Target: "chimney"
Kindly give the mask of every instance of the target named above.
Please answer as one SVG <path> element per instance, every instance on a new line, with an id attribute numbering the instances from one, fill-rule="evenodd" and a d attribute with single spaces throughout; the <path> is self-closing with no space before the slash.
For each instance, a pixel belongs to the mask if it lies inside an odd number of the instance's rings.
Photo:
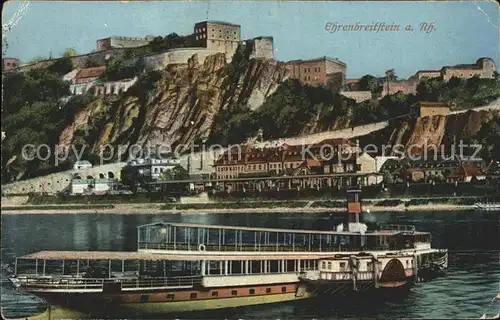
<path id="1" fill-rule="evenodd" d="M 344 231 L 349 231 L 349 223 L 357 223 L 361 222 L 362 215 L 361 196 L 361 186 L 356 186 L 354 187 L 347 187 L 347 208 L 344 220 Z"/>

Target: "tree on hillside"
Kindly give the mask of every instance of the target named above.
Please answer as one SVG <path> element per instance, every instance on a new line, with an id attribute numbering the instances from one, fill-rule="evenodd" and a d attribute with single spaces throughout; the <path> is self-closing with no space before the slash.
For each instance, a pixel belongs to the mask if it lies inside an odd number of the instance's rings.
<path id="1" fill-rule="evenodd" d="M 385 96 L 379 101 L 379 119 L 385 119 L 397 117 L 405 114 L 409 113 L 409 106 L 415 102 L 414 96 L 405 94 L 400 91 L 397 93 Z"/>
<path id="2" fill-rule="evenodd" d="M 422 80 L 417 86 L 417 99 L 425 101 L 442 101 L 448 103 L 452 109 L 467 109 L 488 104 L 500 96 L 500 82 L 496 79 L 480 78 L 477 76 L 467 79 L 453 77 L 447 82 L 440 78 L 427 78 Z"/>
<path id="3" fill-rule="evenodd" d="M 390 70 L 386 70 L 385 73 L 386 77 L 385 78 L 386 83 L 386 87 L 388 94 L 390 91 L 390 82 L 397 80 L 397 77 L 395 73 L 394 69 L 388 69 Z"/>
<path id="4" fill-rule="evenodd" d="M 379 121 L 380 115 L 381 117 L 380 111 L 379 100 L 367 100 L 358 104 L 354 110 L 353 125 L 358 125 L 370 123 Z"/>
<path id="5" fill-rule="evenodd" d="M 89 56 L 86 60 L 84 66 L 86 68 L 97 67 L 102 66 L 102 62 L 101 64 L 95 57 L 91 56 Z"/>
<path id="6" fill-rule="evenodd" d="M 477 132 L 475 140 L 483 146 L 480 152 L 481 157 L 486 161 L 500 161 L 500 114 L 496 113 L 491 119 L 484 122 L 483 123 L 480 130 Z"/>
<path id="7" fill-rule="evenodd" d="M 364 91 L 371 91 L 373 95 L 374 94 L 379 94 L 382 90 L 382 85 L 379 80 L 379 79 L 371 75 L 365 75 L 360 79 L 359 84 L 359 90 Z"/>
<path id="8" fill-rule="evenodd" d="M 21 175 L 25 177 L 31 177 L 51 165 L 52 157 L 47 161 L 39 160 L 25 161 L 21 155 L 22 148 L 28 144 L 39 145 L 46 144 L 53 147 L 58 141 L 61 122 L 66 120 L 61 117 L 60 110 L 61 106 L 60 98 L 69 95 L 69 84 L 61 80 L 60 75 L 51 71 L 47 68 L 29 70 L 25 73 L 13 75 L 4 79 L 4 94 L 2 104 L 3 108 L 1 121 L 2 131 L 7 132 L 7 136 L 2 143 L 2 161 L 7 161 L 13 157 L 17 157 L 15 165 L 17 172 L 12 172 L 12 166 L 9 173 L 4 171 L 6 163 L 2 163 L 2 175 L 6 173 L 13 177 Z"/>
<path id="9" fill-rule="evenodd" d="M 442 91 L 444 84 L 443 79 L 439 77 L 434 78 L 425 78 L 418 84 L 416 89 L 417 93 L 417 99 L 424 101 L 439 101 L 439 96 Z"/>
<path id="10" fill-rule="evenodd" d="M 69 72 L 73 69 L 73 63 L 70 57 L 64 57 L 59 59 L 56 62 L 47 68 L 50 70 L 50 71 L 61 75 L 65 74 Z"/>
<path id="11" fill-rule="evenodd" d="M 106 65 L 107 66 L 105 76 L 108 81 L 117 81 L 117 80 L 133 78 L 141 72 L 142 68 L 142 59 L 135 58 L 133 54 L 128 54 L 129 58 L 114 56 L 107 60 Z"/>
<path id="12" fill-rule="evenodd" d="M 188 171 L 181 166 L 177 164 L 174 168 L 167 170 L 161 175 L 160 180 L 186 180 L 190 179 L 190 177 Z"/>
<path id="13" fill-rule="evenodd" d="M 65 57 L 72 57 L 77 55 L 76 50 L 73 48 L 67 48 L 64 52 L 62 56 Z"/>
<path id="14" fill-rule="evenodd" d="M 224 145 L 241 143 L 253 136 L 254 136 L 257 130 L 254 126 L 254 116 L 248 107 L 240 104 L 236 104 L 231 106 L 230 106 L 225 110 L 220 111 L 215 117 L 213 122 L 210 136 L 208 140 L 208 144 L 219 144 Z"/>

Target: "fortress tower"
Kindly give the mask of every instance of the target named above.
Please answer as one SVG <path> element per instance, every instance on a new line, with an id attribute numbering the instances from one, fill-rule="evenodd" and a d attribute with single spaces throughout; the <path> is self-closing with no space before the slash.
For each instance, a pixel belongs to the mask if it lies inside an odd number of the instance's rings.
<path id="1" fill-rule="evenodd" d="M 241 29 L 240 25 L 233 24 L 219 21 L 205 21 L 194 24 L 194 32 L 195 38 L 198 46 L 206 48 L 210 50 L 226 53 L 226 57 L 231 57 L 237 49 L 239 43 L 241 39 Z"/>

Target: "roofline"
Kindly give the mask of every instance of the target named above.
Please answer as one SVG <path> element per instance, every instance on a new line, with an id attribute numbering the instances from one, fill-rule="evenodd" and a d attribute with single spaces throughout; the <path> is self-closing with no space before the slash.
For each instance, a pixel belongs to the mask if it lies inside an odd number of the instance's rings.
<path id="1" fill-rule="evenodd" d="M 251 231 L 274 232 L 290 232 L 304 234 L 336 235 L 346 235 L 359 236 L 360 234 L 356 232 L 341 232 L 333 231 L 317 230 L 295 229 L 270 228 L 256 227 L 237 226 L 201 224 L 184 223 L 166 222 L 157 222 L 138 226 L 137 228 L 152 226 L 172 226 L 181 227 L 204 228 L 213 229 L 236 230 Z M 366 232 L 365 235 L 370 236 L 378 235 L 376 230 L 371 232 Z M 401 233 L 401 231 L 394 231 L 389 233 L 393 235 Z M 426 232 L 415 232 L 418 234 L 429 234 Z"/>
<path id="2" fill-rule="evenodd" d="M 231 23 L 223 21 L 211 20 L 204 20 L 206 21 L 202 21 L 195 23 L 195 26 L 201 24 L 217 24 L 233 26 L 237 27 L 241 27 L 241 25 Z"/>
<path id="3" fill-rule="evenodd" d="M 326 60 L 340 64 L 344 66 L 347 66 L 347 64 L 338 59 L 332 58 L 327 56 L 323 56 L 323 57 L 314 58 L 310 59 L 302 59 L 286 61 L 285 63 L 301 63 L 317 61 L 326 61 Z"/>
<path id="4" fill-rule="evenodd" d="M 36 259 L 43 260 L 132 260 L 153 261 L 157 260 L 161 261 L 165 260 L 178 261 L 201 261 L 205 260 L 218 261 L 260 260 L 317 259 L 325 259 L 330 258 L 334 255 L 342 255 L 338 258 L 344 258 L 348 256 L 359 254 L 359 251 L 346 251 L 340 252 L 336 251 L 312 252 L 295 251 L 287 252 L 276 252 L 272 251 L 262 252 L 246 252 L 242 253 L 237 251 L 215 252 L 202 252 L 198 251 L 182 252 L 171 252 L 125 251 L 40 251 L 21 256 L 16 259 L 32 260 Z M 367 250 L 368 255 L 375 252 L 379 255 L 384 255 L 388 253 L 393 257 L 411 253 L 408 251 L 396 251 L 387 249 L 379 251 Z"/>
<path id="5" fill-rule="evenodd" d="M 278 176 L 254 177 L 241 178 L 225 179 L 213 179 L 203 180 L 203 182 L 217 182 L 221 181 L 226 182 L 242 181 L 255 180 L 260 180 L 264 179 L 269 180 L 295 179 L 296 179 L 304 176 L 283 175 L 285 176 Z M 346 173 L 324 174 L 307 175 L 308 178 L 336 177 L 345 177 L 343 176 L 352 177 L 357 177 L 378 176 L 382 176 L 382 174 L 377 172 L 365 173 L 352 173 L 348 172 Z M 163 181 L 149 182 L 148 185 L 160 185 L 176 183 L 188 183 L 193 181 L 190 179 L 188 180 L 173 180 Z"/>

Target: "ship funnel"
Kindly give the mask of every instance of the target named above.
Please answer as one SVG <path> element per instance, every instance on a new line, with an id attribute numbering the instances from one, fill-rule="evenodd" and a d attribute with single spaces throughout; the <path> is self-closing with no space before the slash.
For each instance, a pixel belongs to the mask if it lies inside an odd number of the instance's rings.
<path id="1" fill-rule="evenodd" d="M 362 222 L 362 216 L 361 193 L 361 186 L 356 186 L 354 187 L 347 187 L 347 208 L 344 219 L 344 223 L 343 230 L 347 231 L 362 232 L 362 229 L 366 229 L 366 226 Z M 364 228 L 358 228 L 363 224 Z"/>
<path id="2" fill-rule="evenodd" d="M 345 219 L 345 223 L 357 223 L 361 222 L 362 216 L 361 193 L 361 187 L 347 187 L 347 209 Z"/>

